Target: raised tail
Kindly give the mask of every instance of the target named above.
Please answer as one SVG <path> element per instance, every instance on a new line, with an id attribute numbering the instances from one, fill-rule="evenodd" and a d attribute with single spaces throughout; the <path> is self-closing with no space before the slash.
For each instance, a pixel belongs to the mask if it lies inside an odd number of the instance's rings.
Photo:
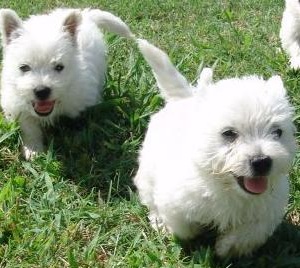
<path id="1" fill-rule="evenodd" d="M 179 72 L 171 62 L 169 58 L 166 53 L 151 44 L 147 41 L 143 39 L 137 39 L 138 45 L 141 52 L 148 63 L 151 67 L 162 95 L 166 101 L 176 100 L 192 96 L 192 91 L 190 86 L 188 82 L 184 76 Z"/>
<path id="2" fill-rule="evenodd" d="M 122 19 L 118 17 L 109 12 L 100 10 L 98 9 L 90 9 L 88 10 L 84 10 L 84 14 L 85 12 L 89 17 L 98 27 L 126 38 L 134 38 L 134 34 L 131 31 L 127 24 L 121 20 Z"/>

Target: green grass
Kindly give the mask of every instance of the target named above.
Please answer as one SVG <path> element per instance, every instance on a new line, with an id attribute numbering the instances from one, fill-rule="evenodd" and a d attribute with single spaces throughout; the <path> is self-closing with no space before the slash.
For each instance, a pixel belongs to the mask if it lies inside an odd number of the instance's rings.
<path id="1" fill-rule="evenodd" d="M 16 123 L 7 123 L 0 115 L 0 267 L 190 267 L 201 268 L 250 267 L 300 267 L 300 182 L 299 157 L 297 157 L 291 171 L 291 188 L 289 212 L 284 223 L 266 244 L 251 257 L 238 260 L 220 260 L 216 258 L 211 243 L 202 244 L 182 245 L 171 236 L 158 233 L 152 230 L 147 221 L 147 211 L 139 202 L 131 181 L 137 167 L 137 153 L 144 136 L 150 115 L 161 107 L 162 102 L 156 90 L 155 82 L 149 68 L 138 52 L 134 43 L 106 33 L 106 38 L 109 48 L 109 66 L 103 102 L 85 112 L 79 120 L 62 119 L 57 127 L 47 129 L 45 135 L 49 150 L 32 162 L 25 162 L 18 151 L 21 143 L 19 129 Z M 296 112 L 295 123 L 300 126 L 300 74 L 288 69 L 288 60 L 280 49 L 278 34 L 284 1 L 274 0 L 213 1 L 195 0 L 147 0 L 97 1 L 93 0 L 40 1 L 0 0 L 0 6 L 13 8 L 23 17 L 59 6 L 81 7 L 94 6 L 110 11 L 123 18 L 138 36 L 145 38 L 165 50 L 184 75 L 194 82 L 200 63 L 209 66 L 217 62 L 216 78 L 258 73 L 266 78 L 279 73 L 283 78 Z"/>

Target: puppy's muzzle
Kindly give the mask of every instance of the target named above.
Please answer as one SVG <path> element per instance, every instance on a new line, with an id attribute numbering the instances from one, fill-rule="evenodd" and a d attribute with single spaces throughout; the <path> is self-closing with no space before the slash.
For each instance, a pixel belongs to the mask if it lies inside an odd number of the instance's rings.
<path id="1" fill-rule="evenodd" d="M 272 159 L 268 156 L 262 155 L 258 155 L 260 156 L 255 156 L 251 159 L 250 160 L 250 165 L 254 176 L 266 176 L 270 172 L 272 165 Z"/>
<path id="2" fill-rule="evenodd" d="M 45 117 L 51 114 L 54 108 L 55 104 L 55 100 L 52 100 L 50 99 L 51 95 L 51 88 L 45 86 L 41 86 L 39 87 L 38 87 L 33 90 L 35 98 L 36 99 L 32 101 L 32 105 L 34 110 L 37 115 Z"/>

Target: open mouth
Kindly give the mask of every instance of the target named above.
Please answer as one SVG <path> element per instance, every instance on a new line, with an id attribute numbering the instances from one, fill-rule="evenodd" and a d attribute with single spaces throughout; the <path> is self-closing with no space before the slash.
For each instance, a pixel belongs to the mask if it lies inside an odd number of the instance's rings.
<path id="1" fill-rule="evenodd" d="M 240 177 L 236 177 L 238 183 L 243 190 L 248 193 L 257 195 L 260 194 L 264 193 L 267 189 L 268 185 L 268 177 L 266 176 L 260 176 L 250 177 L 238 176 Z"/>
<path id="2" fill-rule="evenodd" d="M 38 100 L 36 101 L 32 101 L 32 105 L 33 107 L 35 112 L 40 116 L 47 116 L 51 114 L 54 108 L 55 102 L 55 100 Z"/>

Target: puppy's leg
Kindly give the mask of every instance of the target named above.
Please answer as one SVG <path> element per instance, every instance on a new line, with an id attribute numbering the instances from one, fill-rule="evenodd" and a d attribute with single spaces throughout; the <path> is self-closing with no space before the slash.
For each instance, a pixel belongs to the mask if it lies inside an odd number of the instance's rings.
<path id="1" fill-rule="evenodd" d="M 148 219 L 149 219 L 151 226 L 154 230 L 163 232 L 164 233 L 168 232 L 168 231 L 163 221 L 159 216 L 156 210 L 152 209 L 151 209 L 149 213 Z"/>
<path id="2" fill-rule="evenodd" d="M 299 40 L 295 40 L 291 46 L 289 48 L 290 60 L 291 68 L 295 69 L 299 69 L 300 67 L 300 45 L 298 41 Z"/>
<path id="3" fill-rule="evenodd" d="M 35 118 L 30 117 L 20 118 L 20 127 L 22 132 L 23 146 L 23 154 L 26 160 L 30 160 L 40 152 L 42 152 L 44 148 L 43 147 L 43 139 L 41 127 L 39 123 Z"/>
<path id="4" fill-rule="evenodd" d="M 156 209 L 151 209 L 148 217 L 151 225 L 154 230 L 159 231 L 163 233 L 169 233 L 173 234 L 179 238 L 183 240 L 188 240 L 193 238 L 198 234 L 200 233 L 201 229 L 199 224 L 194 224 L 186 222 L 188 221 L 183 220 L 183 216 L 178 215 L 174 217 L 167 216 L 163 213 L 162 212 L 162 216 L 158 213 Z"/>
<path id="5" fill-rule="evenodd" d="M 201 228 L 200 224 L 188 222 L 183 215 L 175 214 L 177 215 L 172 215 L 172 217 L 171 218 L 169 214 L 167 218 L 166 219 L 165 215 L 162 216 L 165 227 L 170 233 L 172 233 L 182 240 L 189 240 L 194 238 L 201 232 Z"/>
<path id="6" fill-rule="evenodd" d="M 252 222 L 246 225 L 242 225 L 235 229 L 230 230 L 224 234 L 218 237 L 215 247 L 217 255 L 221 257 L 249 255 L 257 248 L 262 245 L 273 232 L 276 226 L 280 223 L 276 224 L 268 219 L 258 222 Z"/>

